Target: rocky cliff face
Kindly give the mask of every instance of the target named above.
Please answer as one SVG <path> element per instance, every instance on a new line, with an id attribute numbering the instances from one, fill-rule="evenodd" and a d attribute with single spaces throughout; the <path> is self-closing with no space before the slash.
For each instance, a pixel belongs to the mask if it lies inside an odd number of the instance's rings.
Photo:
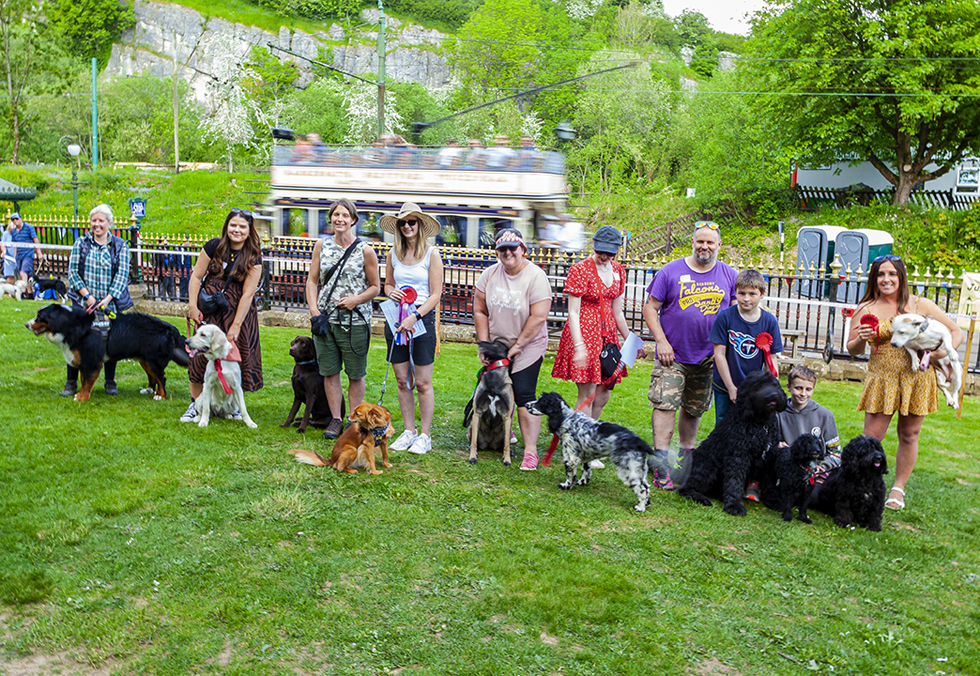
<path id="1" fill-rule="evenodd" d="M 283 28 L 276 34 L 217 18 L 205 18 L 197 11 L 177 5 L 141 0 L 134 0 L 136 25 L 121 36 L 121 42 L 114 45 L 105 73 L 122 76 L 148 73 L 160 77 L 170 77 L 174 71 L 174 55 L 178 74 L 190 83 L 197 99 L 204 104 L 216 44 L 227 41 L 247 60 L 251 47 L 273 45 L 315 60 L 320 46 L 332 48 L 334 67 L 357 74 L 378 71 L 376 30 L 346 32 L 338 23 L 314 35 Z M 416 82 L 431 88 L 441 88 L 449 83 L 451 74 L 445 60 L 432 50 L 441 43 L 443 35 L 436 31 L 405 24 L 386 16 L 386 77 L 389 81 Z M 281 61 L 294 61 L 302 72 L 297 86 L 304 87 L 312 81 L 311 63 L 280 52 Z M 378 10 L 364 10 L 363 19 L 377 25 Z"/>

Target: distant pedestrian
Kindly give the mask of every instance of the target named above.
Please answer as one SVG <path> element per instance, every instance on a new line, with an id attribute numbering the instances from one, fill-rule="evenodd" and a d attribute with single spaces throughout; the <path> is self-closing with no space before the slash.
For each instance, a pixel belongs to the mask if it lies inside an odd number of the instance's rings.
<path id="1" fill-rule="evenodd" d="M 12 235 L 13 243 L 40 244 L 34 227 L 23 221 L 19 212 L 15 212 L 10 217 L 11 223 L 15 226 Z M 15 258 L 15 268 L 22 281 L 27 282 L 29 277 L 33 275 L 34 271 L 35 247 L 17 247 Z M 37 257 L 39 265 L 45 259 L 42 250 L 37 248 Z"/>

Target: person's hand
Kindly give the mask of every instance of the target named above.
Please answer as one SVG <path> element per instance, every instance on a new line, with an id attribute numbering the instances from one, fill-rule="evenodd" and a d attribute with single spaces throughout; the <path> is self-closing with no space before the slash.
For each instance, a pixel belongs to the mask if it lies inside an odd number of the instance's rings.
<path id="1" fill-rule="evenodd" d="M 588 361 L 588 351 L 585 345 L 574 347 L 574 353 L 572 362 L 575 367 L 582 369 L 587 367 Z"/>
<path id="2" fill-rule="evenodd" d="M 507 356 L 508 359 L 512 360 L 518 356 L 522 352 L 523 348 L 518 346 L 516 342 L 508 351 Z"/>
<path id="3" fill-rule="evenodd" d="M 785 448 L 790 447 L 788 446 L 790 445 L 783 441 L 780 441 L 778 445 L 779 448 Z"/>
<path id="4" fill-rule="evenodd" d="M 388 298 L 398 303 L 404 298 L 405 292 L 401 289 L 397 287 L 393 287 L 391 291 L 388 294 Z"/>
<path id="5" fill-rule="evenodd" d="M 874 336 L 874 330 L 869 325 L 859 325 L 857 332 L 858 337 L 867 342 Z"/>
<path id="6" fill-rule="evenodd" d="M 226 335 L 229 342 L 236 343 L 241 330 L 240 326 L 233 324 L 230 328 Z"/>
<path id="7" fill-rule="evenodd" d="M 410 314 L 406 319 L 401 322 L 398 327 L 398 332 L 415 333 L 414 325 L 417 319 L 414 314 Z"/>
<path id="8" fill-rule="evenodd" d="M 642 347 L 637 349 L 636 359 L 646 359 L 648 355 L 644 348 L 643 349 Z"/>
<path id="9" fill-rule="evenodd" d="M 485 367 L 489 365 L 490 363 L 489 359 L 486 356 L 483 352 L 478 352 L 478 356 L 481 364 Z"/>
<path id="10" fill-rule="evenodd" d="M 659 362 L 665 367 L 670 367 L 673 363 L 675 361 L 673 348 L 668 341 L 664 340 L 665 341 L 657 341 L 657 357 Z"/>
<path id="11" fill-rule="evenodd" d="M 195 304 L 189 304 L 186 317 L 197 324 L 200 324 L 203 320 L 203 313 L 197 308 Z"/>
<path id="12" fill-rule="evenodd" d="M 95 305 L 97 301 L 96 301 L 95 297 L 90 295 L 85 301 L 85 303 L 87 307 L 87 309 L 92 309 L 94 305 Z"/>
<path id="13" fill-rule="evenodd" d="M 728 392 L 729 396 L 731 402 L 736 402 L 737 395 L 738 389 L 736 386 L 732 385 L 732 386 L 728 388 Z"/>
<path id="14" fill-rule="evenodd" d="M 359 304 L 355 296 L 348 296 L 343 298 L 338 301 L 338 305 L 346 310 L 353 311 Z"/>

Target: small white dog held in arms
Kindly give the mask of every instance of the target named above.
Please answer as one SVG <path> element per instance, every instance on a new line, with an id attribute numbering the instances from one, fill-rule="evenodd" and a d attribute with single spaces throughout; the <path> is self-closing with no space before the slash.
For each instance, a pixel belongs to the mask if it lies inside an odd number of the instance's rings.
<path id="1" fill-rule="evenodd" d="M 9 284 L 5 282 L 0 283 L 0 300 L 5 296 L 10 296 L 18 301 L 22 300 L 22 295 L 27 287 L 27 282 L 23 280 L 18 280 L 13 284 Z"/>
<path id="2" fill-rule="evenodd" d="M 198 415 L 193 421 L 200 427 L 208 426 L 210 416 L 215 415 L 230 419 L 235 418 L 235 413 L 240 412 L 241 418 L 249 428 L 256 428 L 257 424 L 250 418 L 246 408 L 241 383 L 240 354 L 236 345 L 227 340 L 226 334 L 216 325 L 202 324 L 187 341 L 192 357 L 203 351 L 208 360 L 204 379 L 203 390 L 196 404 Z"/>
<path id="3" fill-rule="evenodd" d="M 947 327 L 935 319 L 916 314 L 902 314 L 892 319 L 892 332 L 891 345 L 900 348 L 904 347 L 910 355 L 913 370 L 926 370 L 929 365 L 932 351 L 942 348 L 946 350 L 947 355 L 938 360 L 935 366 L 938 385 L 944 392 L 948 405 L 954 409 L 958 408 L 958 396 L 963 378 L 963 369 L 957 352 L 953 346 L 951 333 Z M 920 350 L 925 353 L 920 361 L 918 354 Z"/>

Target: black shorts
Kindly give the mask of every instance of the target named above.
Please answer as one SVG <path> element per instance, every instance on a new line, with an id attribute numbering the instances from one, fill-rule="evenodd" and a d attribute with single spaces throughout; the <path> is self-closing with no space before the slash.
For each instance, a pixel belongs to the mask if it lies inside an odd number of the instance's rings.
<path id="1" fill-rule="evenodd" d="M 514 393 L 516 407 L 526 407 L 526 404 L 537 399 L 536 393 L 537 383 L 539 372 L 543 362 L 543 357 L 541 357 L 530 366 L 518 372 L 511 372 L 512 385 Z"/>
<path id="2" fill-rule="evenodd" d="M 436 343 L 435 314 L 434 310 L 423 316 L 422 320 L 426 333 L 419 338 L 415 338 L 411 341 L 413 362 L 417 365 L 428 365 L 434 363 Z M 385 325 L 385 336 L 388 353 L 390 353 L 390 364 L 401 364 L 409 361 L 409 345 L 396 345 L 392 348 L 393 335 L 386 320 Z"/>

